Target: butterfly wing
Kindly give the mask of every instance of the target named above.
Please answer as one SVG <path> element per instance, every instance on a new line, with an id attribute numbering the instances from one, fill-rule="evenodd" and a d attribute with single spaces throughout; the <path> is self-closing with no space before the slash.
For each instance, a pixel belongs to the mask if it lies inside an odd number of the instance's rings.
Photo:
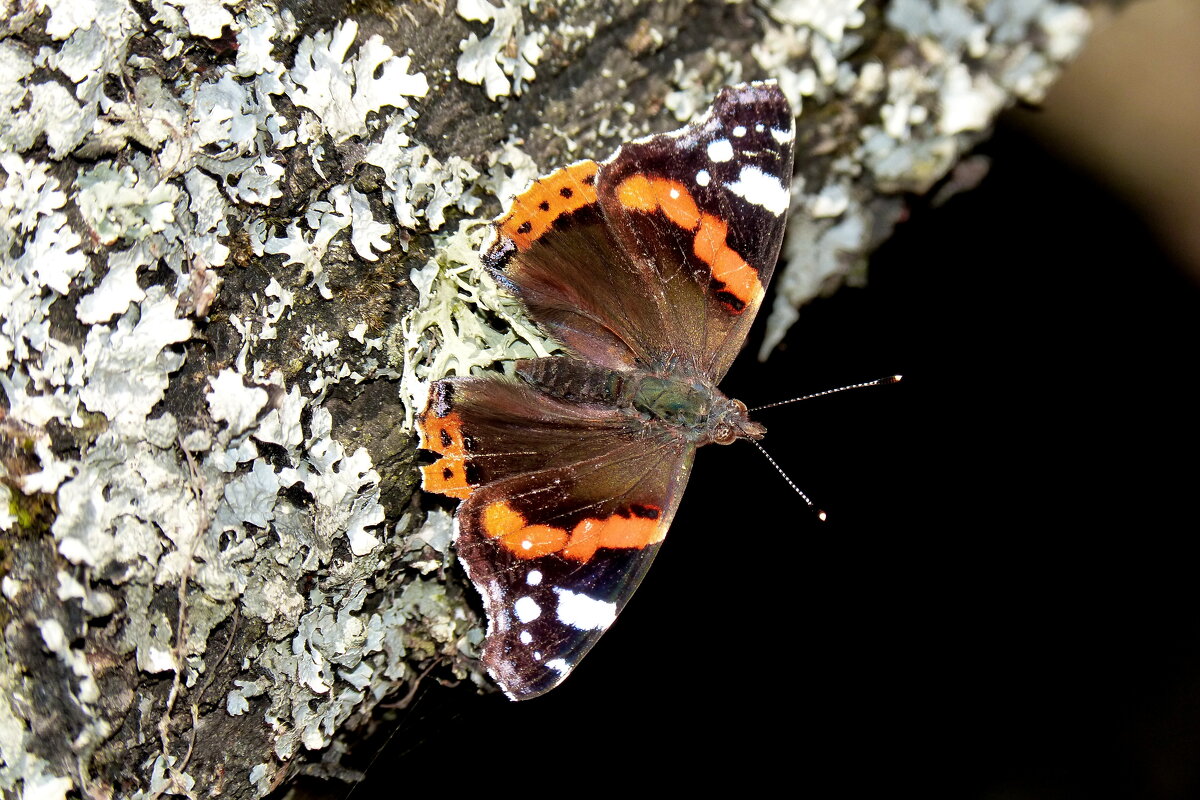
<path id="1" fill-rule="evenodd" d="M 496 238 L 483 254 L 482 263 L 498 283 L 522 300 L 529 314 L 553 336 L 585 360 L 616 370 L 627 370 L 653 362 L 668 333 L 660 311 L 639 283 L 647 279 L 630 261 L 613 236 L 599 204 L 595 186 L 600 167 L 595 161 L 585 161 L 567 166 L 535 181 L 528 190 L 514 199 L 510 211 L 496 221 Z"/>
<path id="2" fill-rule="evenodd" d="M 484 598 L 489 624 L 482 662 L 496 681 L 514 700 L 537 696 L 559 684 L 620 613 L 652 561 L 676 511 L 691 465 L 695 447 L 661 427 L 632 418 L 614 408 L 563 402 L 525 385 L 495 377 L 440 380 L 433 387 L 430 404 L 419 420 L 423 448 L 437 452 L 441 458 L 424 469 L 425 487 L 464 500 L 457 513 L 456 551 Z"/>
<path id="3" fill-rule="evenodd" d="M 793 165 L 794 119 L 787 101 L 774 82 L 723 89 L 706 115 L 681 130 L 626 144 L 603 169 L 597 183 L 598 197 L 622 250 L 661 286 L 655 300 L 669 324 L 670 352 L 715 384 L 722 378 L 744 343 L 774 269 L 784 231 Z"/>
<path id="4" fill-rule="evenodd" d="M 742 347 L 775 266 L 784 230 L 793 160 L 794 120 L 788 103 L 776 85 L 768 82 L 723 89 L 707 114 L 680 130 L 625 144 L 609 161 L 599 164 L 588 161 L 566 167 L 536 182 L 497 223 L 497 238 L 484 255 L 484 263 L 497 280 L 523 299 L 532 317 L 583 358 L 614 368 L 662 370 L 683 365 L 715 386 Z"/>

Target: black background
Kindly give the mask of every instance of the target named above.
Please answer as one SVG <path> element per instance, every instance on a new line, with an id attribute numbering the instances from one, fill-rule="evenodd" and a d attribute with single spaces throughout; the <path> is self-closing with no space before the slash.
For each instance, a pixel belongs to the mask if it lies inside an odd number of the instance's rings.
<path id="1" fill-rule="evenodd" d="M 749 444 L 703 448 L 664 552 L 622 617 L 564 685 L 542 698 L 520 704 L 428 683 L 409 710 L 399 712 L 355 796 L 404 787 L 414 774 L 451 775 L 483 792 L 500 784 L 530 797 L 665 786 L 790 790 L 822 797 L 909 790 L 930 798 L 1184 798 L 1200 796 L 1200 635 L 1192 506 L 1197 441 L 1191 391 L 1199 294 L 1125 206 L 1009 129 L 980 150 L 994 160 L 984 185 L 934 210 L 915 199 L 911 217 L 872 259 L 869 287 L 813 302 L 766 365 L 753 362 L 762 324 L 722 388 L 752 405 L 900 372 L 905 383 L 816 400 L 757 415 L 770 429 L 764 444 L 831 519 L 820 524 Z"/>

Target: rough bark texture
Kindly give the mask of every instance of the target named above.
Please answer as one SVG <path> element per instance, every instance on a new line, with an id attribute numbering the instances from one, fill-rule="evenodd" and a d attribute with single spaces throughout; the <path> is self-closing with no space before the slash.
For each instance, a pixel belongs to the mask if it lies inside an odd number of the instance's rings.
<path id="1" fill-rule="evenodd" d="M 1086 35 L 1089 17 L 1079 3 L 1026 0 L 777 0 L 773 2 L 485 2 L 275 6 L 218 0 L 97 0 L 90 14 L 73 2 L 9 3 L 0 22 L 0 437 L 0 623 L 0 789 L 6 797 L 264 796 L 304 765 L 336 773 L 340 739 L 433 662 L 486 686 L 469 659 L 481 636 L 449 547 L 449 516 L 417 505 L 411 421 L 429 379 L 551 348 L 472 267 L 484 221 L 541 169 L 610 152 L 623 139 L 680 126 L 725 83 L 775 76 L 801 116 L 792 214 L 766 350 L 780 340 L 802 301 L 862 274 L 866 256 L 903 214 L 906 194 L 935 188 L 1008 103 L 1038 100 Z"/>

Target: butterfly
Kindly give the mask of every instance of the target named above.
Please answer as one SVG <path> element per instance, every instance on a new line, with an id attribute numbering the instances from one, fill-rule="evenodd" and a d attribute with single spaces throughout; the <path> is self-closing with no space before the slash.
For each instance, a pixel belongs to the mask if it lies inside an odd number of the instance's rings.
<path id="1" fill-rule="evenodd" d="M 432 383 L 427 407 L 418 419 L 420 445 L 438 458 L 423 469 L 424 489 L 461 500 L 455 516 L 455 550 L 484 602 L 489 623 L 481 660 L 496 683 L 515 701 L 538 696 L 560 684 L 613 622 L 642 580 L 663 541 L 680 501 L 698 446 L 762 438 L 766 428 L 750 419 L 745 405 L 716 388 L 744 344 L 777 260 L 790 199 L 795 129 L 791 108 L 777 85 L 769 80 L 724 88 L 706 113 L 679 130 L 625 143 L 605 162 L 580 161 L 538 179 L 493 223 L 494 237 L 482 247 L 481 263 L 497 283 L 523 303 L 530 317 L 563 346 L 564 355 L 518 361 L 513 379 L 497 375 L 447 378 Z"/>

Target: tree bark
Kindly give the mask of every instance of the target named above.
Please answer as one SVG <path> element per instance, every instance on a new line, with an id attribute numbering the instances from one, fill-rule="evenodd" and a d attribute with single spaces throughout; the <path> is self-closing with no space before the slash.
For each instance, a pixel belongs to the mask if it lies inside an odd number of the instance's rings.
<path id="1" fill-rule="evenodd" d="M 196 0 L 100 0 L 86 19 L 67 2 L 9 9 L 0 29 L 0 381 L 6 394 L 0 416 L 3 647 L 0 651 L 0 788 L 6 797 L 262 797 L 305 768 L 337 775 L 336 754 L 381 701 L 433 666 L 488 688 L 471 659 L 482 633 L 452 556 L 448 513 L 421 511 L 411 424 L 429 380 L 550 348 L 512 302 L 476 274 L 473 252 L 502 203 L 539 172 L 578 158 L 603 158 L 626 139 L 682 125 L 726 83 L 774 76 L 800 114 L 792 215 L 764 353 L 780 341 L 803 301 L 863 275 L 866 257 L 903 216 L 907 196 L 958 185 L 946 179 L 1007 104 L 1038 101 L 1088 32 L 1086 4 L 944 1 L 505 3 L 468 0 L 322 8 Z"/>

